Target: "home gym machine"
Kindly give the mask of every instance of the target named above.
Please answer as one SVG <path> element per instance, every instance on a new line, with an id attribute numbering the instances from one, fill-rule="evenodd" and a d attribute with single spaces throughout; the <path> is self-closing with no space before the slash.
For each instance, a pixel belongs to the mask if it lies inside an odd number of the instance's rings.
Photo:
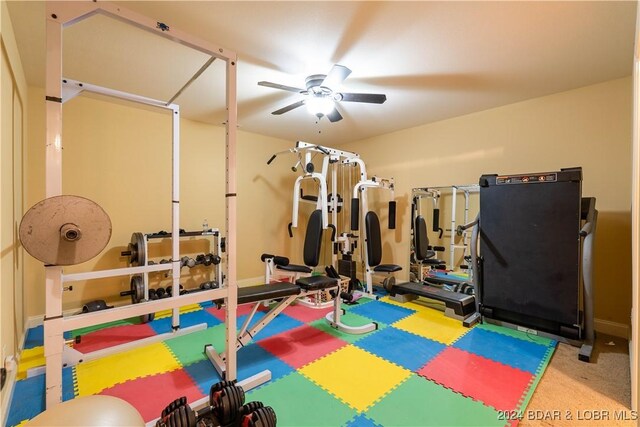
<path id="1" fill-rule="evenodd" d="M 358 236 L 348 232 L 337 232 L 346 228 L 347 221 L 343 219 L 346 211 L 343 199 L 339 192 L 351 192 L 352 166 L 360 165 L 361 172 L 366 169 L 358 154 L 329 147 L 297 141 L 294 148 L 276 153 L 266 163 L 270 164 L 281 154 L 295 154 L 298 160 L 291 169 L 295 172 L 301 171 L 294 184 L 293 195 L 292 221 L 289 225 L 289 236 L 293 237 L 292 229 L 298 226 L 299 209 L 301 203 L 311 204 L 321 213 L 323 229 L 331 228 L 332 232 L 331 239 L 333 246 L 331 253 L 331 263 L 341 275 L 350 278 L 349 289 L 341 287 L 341 294 L 353 288 L 357 281 L 355 263 L 351 257 L 357 245 Z M 288 276 L 294 281 L 298 278 L 312 273 L 313 269 L 308 265 L 282 265 L 282 262 L 277 262 L 279 257 L 269 256 L 262 259 L 265 263 L 265 275 L 267 284 L 273 277 Z M 331 301 L 322 302 L 322 298 L 312 298 L 310 299 L 301 299 L 301 303 L 316 308 L 330 307 Z M 304 194 L 301 186 L 303 182 L 314 182 L 318 184 L 318 194 Z M 322 159 L 320 171 L 317 171 L 313 161 L 318 155 Z M 338 253 L 342 255 L 338 260 Z"/>
<path id="2" fill-rule="evenodd" d="M 362 244 L 363 251 L 364 275 L 366 286 L 366 294 L 371 297 L 378 298 L 373 292 L 373 275 L 382 274 L 386 276 L 383 282 L 383 286 L 388 288 L 394 285 L 395 278 L 392 274 L 403 269 L 397 264 L 381 264 L 382 258 L 382 246 L 380 224 L 378 216 L 374 211 L 370 211 L 367 192 L 370 189 L 380 189 L 388 191 L 390 195 L 390 200 L 388 206 L 388 229 L 395 229 L 396 205 L 394 198 L 394 178 L 382 178 L 374 176 L 367 180 L 366 169 L 361 164 L 361 180 L 354 186 L 351 204 L 351 230 L 359 231 L 359 222 L 363 222 L 365 239 Z"/>
<path id="3" fill-rule="evenodd" d="M 46 199 L 37 204 L 26 213 L 20 225 L 21 242 L 27 251 L 45 264 L 46 310 L 44 321 L 44 341 L 46 365 L 46 406 L 49 408 L 61 402 L 63 354 L 65 346 L 63 332 L 173 308 L 173 327 L 179 327 L 179 307 L 209 300 L 224 299 L 226 307 L 226 380 L 236 380 L 236 317 L 237 295 L 236 270 L 236 143 L 237 121 L 236 90 L 236 54 L 206 41 L 192 37 L 177 29 L 133 12 L 120 5 L 87 1 L 83 2 L 46 2 Z M 105 15 L 207 54 L 211 59 L 180 90 L 180 94 L 215 58 L 226 63 L 226 121 L 226 190 L 226 287 L 179 296 L 180 265 L 179 240 L 179 166 L 180 162 L 179 123 L 179 107 L 171 101 L 161 101 L 81 82 L 62 78 L 62 30 L 95 14 Z M 162 109 L 170 113 L 172 122 L 172 254 L 171 263 L 65 274 L 62 266 L 81 263 L 98 255 L 108 243 L 111 233 L 111 225 L 108 217 L 98 205 L 84 198 L 62 194 L 62 104 L 83 92 L 89 92 Z M 72 316 L 64 316 L 62 310 L 62 295 L 65 284 L 73 282 L 148 273 L 155 271 L 170 271 L 172 277 L 173 297 Z M 252 377 L 244 385 L 246 390 L 254 386 Z"/>
<path id="4" fill-rule="evenodd" d="M 579 360 L 590 361 L 594 340 L 593 317 L 592 257 L 597 218 L 594 197 L 582 198 L 582 168 L 571 168 L 552 172 L 509 175 L 481 175 L 480 180 L 480 263 L 476 268 L 479 272 L 479 297 L 481 314 L 486 321 L 516 328 L 529 333 L 548 336 L 580 347 Z"/>

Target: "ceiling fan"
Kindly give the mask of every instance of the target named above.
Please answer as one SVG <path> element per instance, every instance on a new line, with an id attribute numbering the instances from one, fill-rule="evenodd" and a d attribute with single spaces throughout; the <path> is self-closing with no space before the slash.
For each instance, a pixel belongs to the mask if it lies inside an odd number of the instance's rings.
<path id="1" fill-rule="evenodd" d="M 343 118 L 337 109 L 337 103 L 342 102 L 356 102 L 381 104 L 386 101 L 386 95 L 382 94 L 352 93 L 339 92 L 335 91 L 338 87 L 348 76 L 352 72 L 349 68 L 335 63 L 327 75 L 321 74 L 310 75 L 305 80 L 306 89 L 302 89 L 265 81 L 258 82 L 258 85 L 287 91 L 297 93 L 304 95 L 303 99 L 272 112 L 273 115 L 280 115 L 306 104 L 306 106 L 310 113 L 315 115 L 320 118 L 326 116 L 330 122 L 337 122 Z"/>

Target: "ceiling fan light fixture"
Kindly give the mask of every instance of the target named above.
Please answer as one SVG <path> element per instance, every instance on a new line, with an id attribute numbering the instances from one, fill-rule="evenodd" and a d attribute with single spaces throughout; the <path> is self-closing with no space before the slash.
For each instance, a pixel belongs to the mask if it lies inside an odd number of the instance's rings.
<path id="1" fill-rule="evenodd" d="M 335 107 L 334 100 L 330 97 L 326 96 L 322 96 L 312 95 L 314 96 L 309 96 L 305 103 L 306 107 L 310 114 L 320 117 L 327 115 L 332 112 Z"/>

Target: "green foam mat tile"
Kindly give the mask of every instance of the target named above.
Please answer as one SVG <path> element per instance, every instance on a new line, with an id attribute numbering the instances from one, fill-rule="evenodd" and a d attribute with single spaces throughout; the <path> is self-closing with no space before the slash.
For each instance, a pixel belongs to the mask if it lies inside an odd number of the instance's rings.
<path id="1" fill-rule="evenodd" d="M 549 338 L 528 333 L 510 328 L 492 324 L 486 322 L 482 324 L 477 326 L 478 328 L 498 333 L 538 344 L 549 347 L 551 346 L 555 346 L 556 342 L 555 340 Z"/>
<path id="2" fill-rule="evenodd" d="M 256 390 L 248 392 L 245 401 L 262 401 L 266 406 L 270 406 L 274 409 L 277 416 L 277 424 L 281 427 L 289 426 L 293 427 L 310 426 L 338 426 L 343 425 L 356 416 L 356 412 L 338 399 L 329 394 L 297 372 L 294 372 L 278 380 L 267 384 Z"/>
<path id="3" fill-rule="evenodd" d="M 132 318 L 121 320 L 114 321 L 98 325 L 88 326 L 90 327 L 81 328 L 71 331 L 72 338 L 79 336 L 85 335 L 89 333 L 108 328 L 112 327 L 121 326 L 141 324 L 141 319 L 137 316 Z"/>
<path id="4" fill-rule="evenodd" d="M 499 419 L 499 414 L 496 410 L 471 399 L 463 396 L 414 374 L 401 384 L 365 413 L 367 417 L 379 424 L 386 426 L 472 426 L 476 427 L 487 426 L 505 426 L 505 421 Z"/>
<path id="5" fill-rule="evenodd" d="M 183 367 L 208 358 L 204 353 L 204 346 L 208 344 L 212 344 L 218 353 L 224 350 L 226 347 L 225 324 L 220 324 L 201 331 L 194 332 L 178 337 L 166 340 L 164 343 L 168 346 L 170 350 L 182 365 Z"/>
<path id="6" fill-rule="evenodd" d="M 324 318 L 310 323 L 310 325 L 316 328 L 328 333 L 349 343 L 353 343 L 364 337 L 376 332 L 376 330 L 366 334 L 352 334 L 344 333 L 330 326 Z M 359 326 L 363 326 L 372 322 L 371 319 L 347 311 L 346 314 L 341 316 L 341 322 L 347 325 L 356 327 Z M 387 326 L 383 324 L 378 323 L 378 330 L 379 330 Z"/>

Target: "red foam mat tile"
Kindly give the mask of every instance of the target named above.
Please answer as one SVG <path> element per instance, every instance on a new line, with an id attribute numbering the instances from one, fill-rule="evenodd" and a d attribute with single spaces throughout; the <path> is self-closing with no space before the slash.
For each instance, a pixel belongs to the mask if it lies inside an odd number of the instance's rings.
<path id="1" fill-rule="evenodd" d="M 216 306 L 206 308 L 207 313 L 208 312 L 219 320 L 223 322 L 225 321 L 226 310 L 224 308 L 218 309 Z M 237 306 L 237 317 L 242 317 L 240 316 L 248 315 L 251 311 L 254 305 L 255 304 L 245 304 Z M 258 311 L 268 311 L 268 307 L 261 305 L 258 309 Z"/>
<path id="2" fill-rule="evenodd" d="M 177 398 L 182 396 L 186 396 L 188 402 L 192 402 L 203 397 L 197 386 L 184 369 L 178 369 L 167 373 L 141 378 L 116 385 L 110 388 L 104 390 L 99 394 L 108 395 L 120 398 L 130 403 L 139 411 L 145 422 L 148 422 L 160 416 L 162 410 L 170 403 Z"/>
<path id="3" fill-rule="evenodd" d="M 156 332 L 147 324 L 138 324 L 136 325 L 125 325 L 98 330 L 81 336 L 81 342 L 73 345 L 75 349 L 83 353 L 88 353 L 94 351 L 103 349 L 149 337 L 156 335 Z"/>
<path id="4" fill-rule="evenodd" d="M 333 311 L 333 306 L 327 308 L 319 309 L 309 307 L 299 304 L 295 304 L 288 307 L 284 310 L 284 314 L 304 323 L 309 323 L 325 317 L 327 313 Z"/>
<path id="5" fill-rule="evenodd" d="M 304 325 L 288 331 L 259 341 L 259 345 L 286 363 L 295 368 L 299 368 L 332 352 L 346 345 L 346 342 L 316 328 L 306 325 Z"/>
<path id="6" fill-rule="evenodd" d="M 420 375 L 470 398 L 483 402 L 499 410 L 512 410 L 517 408 L 533 377 L 530 373 L 517 369 L 453 347 L 448 347 L 417 372 Z"/>

